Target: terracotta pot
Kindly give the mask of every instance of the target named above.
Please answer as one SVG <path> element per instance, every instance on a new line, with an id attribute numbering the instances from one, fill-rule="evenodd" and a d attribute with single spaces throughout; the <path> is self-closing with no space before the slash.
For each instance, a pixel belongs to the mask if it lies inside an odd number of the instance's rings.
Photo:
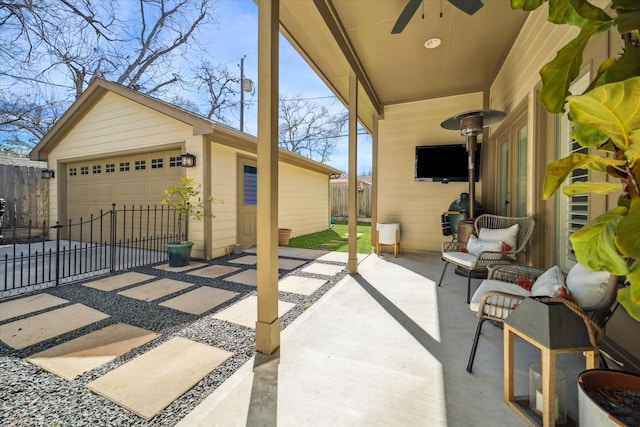
<path id="1" fill-rule="evenodd" d="M 279 228 L 278 231 L 278 245 L 281 246 L 287 246 L 291 237 L 292 231 L 292 229 L 283 228 Z"/>

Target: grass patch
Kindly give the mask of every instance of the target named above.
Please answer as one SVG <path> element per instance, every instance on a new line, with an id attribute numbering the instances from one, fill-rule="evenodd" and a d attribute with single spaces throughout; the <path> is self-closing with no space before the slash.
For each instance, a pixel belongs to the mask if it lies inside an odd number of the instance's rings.
<path id="1" fill-rule="evenodd" d="M 297 237 L 290 239 L 289 247 L 330 250 L 328 251 L 348 252 L 348 226 L 346 222 L 336 222 L 333 229 Z M 367 254 L 371 252 L 371 223 L 357 223 L 357 252 Z"/>

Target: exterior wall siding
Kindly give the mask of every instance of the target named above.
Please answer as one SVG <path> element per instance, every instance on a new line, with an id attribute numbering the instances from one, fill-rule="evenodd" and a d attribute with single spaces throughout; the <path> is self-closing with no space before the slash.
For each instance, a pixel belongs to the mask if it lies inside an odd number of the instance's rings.
<path id="1" fill-rule="evenodd" d="M 279 162 L 279 228 L 292 228 L 292 236 L 300 236 L 328 229 L 330 221 L 329 202 L 329 179 L 327 175 L 309 171 L 299 167 Z"/>
<path id="2" fill-rule="evenodd" d="M 557 158 L 556 125 L 557 116 L 546 112 L 545 107 L 536 99 L 541 83 L 539 72 L 542 66 L 554 58 L 558 50 L 578 35 L 578 28 L 567 25 L 554 25 L 547 21 L 548 8 L 546 4 L 530 14 L 490 89 L 490 108 L 510 113 L 520 105 L 526 103 L 528 122 L 528 157 L 530 166 L 527 173 L 527 212 L 536 218 L 536 230 L 531 241 L 532 250 L 528 254 L 528 262 L 535 265 L 548 267 L 558 262 L 555 258 L 556 202 L 555 197 L 546 201 L 541 200 L 542 183 L 546 172 L 546 165 Z M 605 33 L 593 39 L 585 50 L 582 73 L 589 69 L 593 76 L 597 71 L 597 67 L 609 54 L 609 36 Z M 493 139 L 488 151 L 492 153 L 488 158 L 487 170 L 497 177 L 496 148 Z M 593 196 L 590 203 L 590 212 L 594 214 L 605 210 L 604 196 Z M 499 127 L 491 130 L 492 136 Z M 488 189 L 487 193 L 494 193 Z"/>
<path id="3" fill-rule="evenodd" d="M 441 251 L 442 242 L 451 239 L 442 235 L 441 228 L 441 215 L 462 192 L 468 192 L 468 183 L 455 182 L 447 184 L 432 182 L 416 182 L 414 178 L 415 146 L 451 143 L 464 143 L 465 139 L 459 132 L 443 129 L 439 124 L 446 119 L 461 112 L 482 108 L 483 104 L 483 94 L 478 92 L 458 96 L 385 106 L 384 120 L 380 120 L 378 125 L 379 149 L 379 159 L 385 159 L 378 164 L 377 177 L 378 192 L 377 213 L 377 222 L 399 222 L 401 230 L 401 249 L 409 251 Z M 476 183 L 476 199 L 481 201 L 482 189 L 482 181 Z"/>

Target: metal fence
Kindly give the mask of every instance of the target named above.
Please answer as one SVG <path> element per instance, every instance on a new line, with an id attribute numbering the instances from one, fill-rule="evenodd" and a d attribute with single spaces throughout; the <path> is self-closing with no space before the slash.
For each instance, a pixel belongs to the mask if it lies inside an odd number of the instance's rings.
<path id="1" fill-rule="evenodd" d="M 117 209 L 114 203 L 112 209 L 74 222 L 70 220 L 64 224 L 33 226 L 29 222 L 27 238 L 5 235 L 4 239 L 10 241 L 9 245 L 0 246 L 0 299 L 40 289 L 129 268 L 166 261 L 165 242 L 188 240 L 188 216 L 183 218 L 179 211 L 165 206 L 129 207 Z M 47 235 L 51 238 L 36 237 Z"/>

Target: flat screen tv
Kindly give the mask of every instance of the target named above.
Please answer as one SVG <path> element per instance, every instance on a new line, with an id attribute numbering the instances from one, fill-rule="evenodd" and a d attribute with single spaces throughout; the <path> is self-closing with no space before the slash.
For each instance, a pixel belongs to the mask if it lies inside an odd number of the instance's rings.
<path id="1" fill-rule="evenodd" d="M 468 182 L 468 154 L 466 150 L 466 144 L 449 144 L 443 145 L 417 146 L 415 152 L 415 180 L 429 182 Z M 479 181 L 479 170 L 480 164 L 481 144 L 478 143 L 475 158 L 475 181 Z"/>

